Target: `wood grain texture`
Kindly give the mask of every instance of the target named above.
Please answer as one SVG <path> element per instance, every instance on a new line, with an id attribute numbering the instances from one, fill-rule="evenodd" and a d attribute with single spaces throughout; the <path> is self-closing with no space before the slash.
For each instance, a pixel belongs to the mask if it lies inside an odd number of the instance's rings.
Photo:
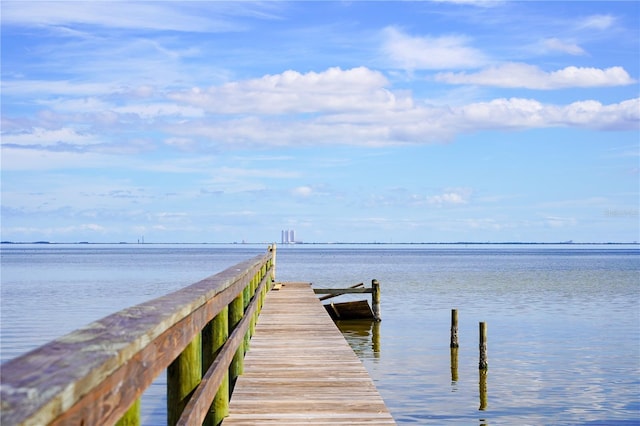
<path id="1" fill-rule="evenodd" d="M 244 374 L 238 378 L 229 407 L 230 415 L 222 422 L 223 426 L 244 425 L 394 425 L 394 421 L 366 370 L 326 312 L 308 283 L 283 283 L 279 291 L 269 291 L 251 342 L 251 350 L 246 354 Z"/>

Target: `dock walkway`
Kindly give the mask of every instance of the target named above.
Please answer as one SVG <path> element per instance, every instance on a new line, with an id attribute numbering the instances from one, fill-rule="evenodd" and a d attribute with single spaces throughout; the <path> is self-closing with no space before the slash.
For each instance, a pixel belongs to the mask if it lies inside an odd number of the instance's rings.
<path id="1" fill-rule="evenodd" d="M 238 378 L 229 407 L 229 416 L 223 420 L 223 426 L 240 425 L 361 425 L 395 425 L 394 421 L 363 365 L 333 322 L 314 293 L 309 283 L 281 283 L 280 288 L 269 292 L 244 361 L 244 373 Z"/>

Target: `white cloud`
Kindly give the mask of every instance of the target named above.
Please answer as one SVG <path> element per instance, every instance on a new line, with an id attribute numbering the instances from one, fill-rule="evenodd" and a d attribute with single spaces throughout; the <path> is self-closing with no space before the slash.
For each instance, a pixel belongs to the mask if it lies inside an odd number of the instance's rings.
<path id="1" fill-rule="evenodd" d="M 312 187 L 306 186 L 300 186 L 298 187 L 297 187 L 292 190 L 292 194 L 297 197 L 307 198 L 308 197 L 312 195 L 313 191 Z"/>
<path id="2" fill-rule="evenodd" d="M 600 15 L 593 15 L 583 18 L 578 21 L 578 27 L 582 29 L 595 30 L 605 30 L 611 28 L 615 24 L 616 20 L 615 16 L 602 14 Z"/>
<path id="3" fill-rule="evenodd" d="M 131 157 L 127 155 L 119 155 L 115 152 L 107 152 L 103 149 L 91 150 L 91 145 L 81 152 L 68 150 L 42 149 L 6 146 L 4 142 L 1 149 L 2 165 L 2 170 L 46 170 L 69 169 L 113 169 L 115 164 L 119 167 L 140 167 L 140 164 Z"/>
<path id="4" fill-rule="evenodd" d="M 2 3 L 2 24 L 16 24 L 40 26 L 64 26 L 74 24 L 84 24 L 100 26 L 110 28 L 140 29 L 207 32 L 237 30 L 238 26 L 226 19 L 222 19 L 223 12 L 227 13 L 232 11 L 226 5 L 215 6 L 207 5 L 207 13 L 200 8 L 187 7 L 169 2 L 133 2 L 121 1 L 113 2 L 60 1 L 32 2 L 28 1 L 11 1 Z"/>
<path id="5" fill-rule="evenodd" d="M 479 50 L 470 46 L 468 37 L 454 35 L 437 37 L 423 36 L 410 36 L 393 27 L 388 27 L 383 30 L 384 41 L 382 47 L 383 53 L 391 62 L 394 67 L 408 70 L 431 69 L 472 68 L 485 64 L 487 60 L 486 56 Z"/>
<path id="6" fill-rule="evenodd" d="M 640 124 L 640 99 L 631 99 L 617 104 L 605 105 L 593 100 L 581 101 L 566 105 L 545 104 L 534 99 L 514 98 L 500 98 L 485 102 L 478 102 L 454 107 L 417 105 L 397 110 L 377 108 L 361 111 L 352 111 L 321 114 L 290 121 L 288 117 L 253 116 L 220 120 L 218 116 L 209 123 L 205 120 L 176 125 L 166 129 L 175 137 L 208 140 L 212 147 L 225 147 L 242 148 L 258 146 L 350 145 L 373 146 L 382 146 L 398 144 L 419 144 L 449 141 L 461 133 L 471 133 L 483 130 L 503 130 L 560 127 L 573 127 L 600 130 L 624 130 L 637 129 Z"/>
<path id="7" fill-rule="evenodd" d="M 594 100 L 575 102 L 561 109 L 558 115 L 559 122 L 571 126 L 600 130 L 626 129 L 627 130 L 640 128 L 640 97 L 622 102 L 618 104 L 604 105 L 599 102 Z"/>
<path id="8" fill-rule="evenodd" d="M 13 134 L 3 134 L 2 139 L 2 144 L 7 144 L 25 146 L 32 146 L 36 145 L 42 147 L 50 147 L 62 144 L 81 146 L 101 143 L 97 136 L 89 134 L 83 134 L 72 128 L 65 127 L 65 128 L 51 130 L 42 128 L 35 128 L 28 132 L 24 132 Z"/>
<path id="9" fill-rule="evenodd" d="M 468 203 L 469 198 L 471 194 L 471 190 L 467 189 L 459 189 L 457 190 L 449 190 L 437 195 L 427 197 L 428 204 L 440 206 L 448 206 L 463 205 Z"/>
<path id="10" fill-rule="evenodd" d="M 82 101 L 63 103 L 65 109 L 79 109 L 75 113 L 66 115 L 47 110 L 26 121 L 3 119 L 3 168 L 22 169 L 54 169 L 75 164 L 79 167 L 99 166 L 127 154 L 131 159 L 136 154 L 164 146 L 186 151 L 217 152 L 222 149 L 243 149 L 256 147 L 341 145 L 384 146 L 403 144 L 421 144 L 450 141 L 460 134 L 489 130 L 504 130 L 558 127 L 570 127 L 600 130 L 638 130 L 640 121 L 640 102 L 638 98 L 608 105 L 589 99 L 565 105 L 546 104 L 534 99 L 504 98 L 453 105 L 418 102 L 407 92 L 395 92 L 388 88 L 389 82 L 381 73 L 360 67 L 348 70 L 333 67 L 321 72 L 300 73 L 293 71 L 213 87 L 172 93 L 167 96 L 175 101 L 156 99 L 145 105 L 138 101 L 130 105 L 111 107 L 91 98 L 87 105 L 97 110 L 81 114 Z M 169 115 L 179 118 L 158 120 L 154 125 L 157 133 L 146 138 L 121 138 L 120 129 L 125 123 L 130 134 L 148 129 L 148 119 Z M 58 122 L 69 123 L 66 128 L 54 128 Z"/>
<path id="11" fill-rule="evenodd" d="M 449 3 L 465 5 L 480 7 L 494 7 L 499 6 L 507 0 L 430 0 L 438 3 Z"/>
<path id="12" fill-rule="evenodd" d="M 2 83 L 2 88 L 3 96 L 11 95 L 23 97 L 27 95 L 34 96 L 53 95 L 76 96 L 86 97 L 94 95 L 104 95 L 111 94 L 117 91 L 117 87 L 110 83 L 101 83 L 73 82 L 65 80 L 31 80 L 23 79 L 9 80 L 3 79 Z"/>
<path id="13" fill-rule="evenodd" d="M 457 73 L 440 73 L 435 76 L 437 81 L 453 84 L 469 84 L 498 87 L 539 89 L 544 90 L 577 87 L 606 87 L 628 85 L 635 82 L 622 67 L 612 67 L 604 69 L 570 66 L 556 71 L 546 72 L 536 66 L 520 63 L 508 63 L 485 69 L 475 73 L 467 73 L 463 72 Z"/>
<path id="14" fill-rule="evenodd" d="M 576 56 L 580 55 L 584 55 L 587 53 L 580 46 L 575 43 L 563 41 L 557 38 L 548 38 L 543 41 L 542 44 L 544 50 L 550 52 L 557 52 L 564 53 Z"/>
<path id="15" fill-rule="evenodd" d="M 200 108 L 182 106 L 174 103 L 165 102 L 161 103 L 133 104 L 119 107 L 115 107 L 111 110 L 121 114 L 134 114 L 144 119 L 155 118 L 163 116 L 199 117 L 203 117 L 204 113 Z"/>
<path id="16" fill-rule="evenodd" d="M 562 228 L 574 226 L 579 222 L 575 218 L 569 217 L 563 217 L 550 216 L 543 218 L 546 225 L 552 228 Z"/>
<path id="17" fill-rule="evenodd" d="M 381 105 L 388 109 L 405 105 L 408 100 L 397 96 L 383 88 L 388 82 L 381 73 L 362 67 L 345 70 L 335 67 L 319 73 L 314 72 L 302 73 L 290 70 L 277 75 L 266 75 L 261 78 L 230 83 L 205 89 L 196 88 L 186 91 L 169 93 L 169 99 L 194 105 L 205 109 L 210 112 L 225 114 L 241 114 L 252 113 L 267 114 L 310 113 L 327 111 L 361 110 Z"/>
<path id="18" fill-rule="evenodd" d="M 640 98 L 628 100 L 617 104 L 605 105 L 593 100 L 576 102 L 565 106 L 548 105 L 535 100 L 518 98 L 505 99 L 494 99 L 489 102 L 475 103 L 455 109 L 456 123 L 467 126 L 468 130 L 472 131 L 484 128 L 497 129 L 520 128 L 567 127 L 575 127 L 599 130 L 630 130 L 640 128 Z"/>

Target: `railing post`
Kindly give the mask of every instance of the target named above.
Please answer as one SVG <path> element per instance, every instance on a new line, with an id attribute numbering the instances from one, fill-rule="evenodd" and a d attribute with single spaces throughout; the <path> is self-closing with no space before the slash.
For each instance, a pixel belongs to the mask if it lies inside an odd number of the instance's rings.
<path id="1" fill-rule="evenodd" d="M 380 306 L 381 301 L 380 290 L 380 285 L 377 279 L 372 279 L 372 309 L 375 322 L 376 321 L 381 321 Z"/>
<path id="2" fill-rule="evenodd" d="M 258 271 L 251 281 L 251 289 L 250 294 L 251 294 L 250 298 L 257 297 L 256 290 L 258 287 L 261 277 L 262 266 L 259 272 Z M 249 336 L 253 336 L 255 333 L 256 322 L 258 311 L 257 309 L 255 313 L 252 317 L 250 324 L 249 333 L 248 331 Z M 246 349 L 248 352 L 248 345 Z"/>
<path id="3" fill-rule="evenodd" d="M 169 426 L 175 425 L 179 419 L 191 393 L 201 381 L 202 373 L 202 362 L 201 336 L 199 333 L 186 347 L 182 353 L 170 364 L 167 370 L 167 421 Z"/>
<path id="4" fill-rule="evenodd" d="M 251 296 L 251 291 L 253 280 L 256 277 L 254 276 L 245 287 L 243 291 L 243 316 L 251 300 L 252 294 Z M 243 356 L 249 349 L 251 332 L 251 328 L 250 326 L 244 336 L 244 349 Z"/>
<path id="5" fill-rule="evenodd" d="M 275 243 L 273 243 L 270 247 L 269 245 L 269 251 L 273 252 L 272 253 L 271 268 L 271 282 L 275 282 L 276 276 L 276 248 L 277 248 Z M 270 284 L 269 289 L 272 288 Z"/>
<path id="6" fill-rule="evenodd" d="M 238 376 L 243 373 L 244 362 L 244 342 L 241 342 L 234 356 L 229 369 L 229 374 L 230 390 L 232 390 Z M 230 334 L 242 318 L 244 313 L 244 304 L 243 297 L 244 291 L 240 291 L 237 297 L 233 300 L 229 306 L 229 332 Z"/>

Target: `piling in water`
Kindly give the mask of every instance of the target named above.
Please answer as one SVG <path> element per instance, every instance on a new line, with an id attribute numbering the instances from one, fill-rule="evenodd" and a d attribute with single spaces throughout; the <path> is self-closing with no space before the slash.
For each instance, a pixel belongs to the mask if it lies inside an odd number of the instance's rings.
<path id="1" fill-rule="evenodd" d="M 381 321 L 380 307 L 381 301 L 380 289 L 380 285 L 377 279 L 372 279 L 372 310 L 375 321 Z"/>
<path id="2" fill-rule="evenodd" d="M 487 347 L 487 326 L 485 322 L 480 322 L 479 325 L 479 370 L 485 370 L 488 368 Z"/>
<path id="3" fill-rule="evenodd" d="M 452 309 L 451 312 L 451 327 L 450 344 L 450 348 L 457 348 L 459 347 L 458 338 L 458 313 L 457 309 Z"/>

